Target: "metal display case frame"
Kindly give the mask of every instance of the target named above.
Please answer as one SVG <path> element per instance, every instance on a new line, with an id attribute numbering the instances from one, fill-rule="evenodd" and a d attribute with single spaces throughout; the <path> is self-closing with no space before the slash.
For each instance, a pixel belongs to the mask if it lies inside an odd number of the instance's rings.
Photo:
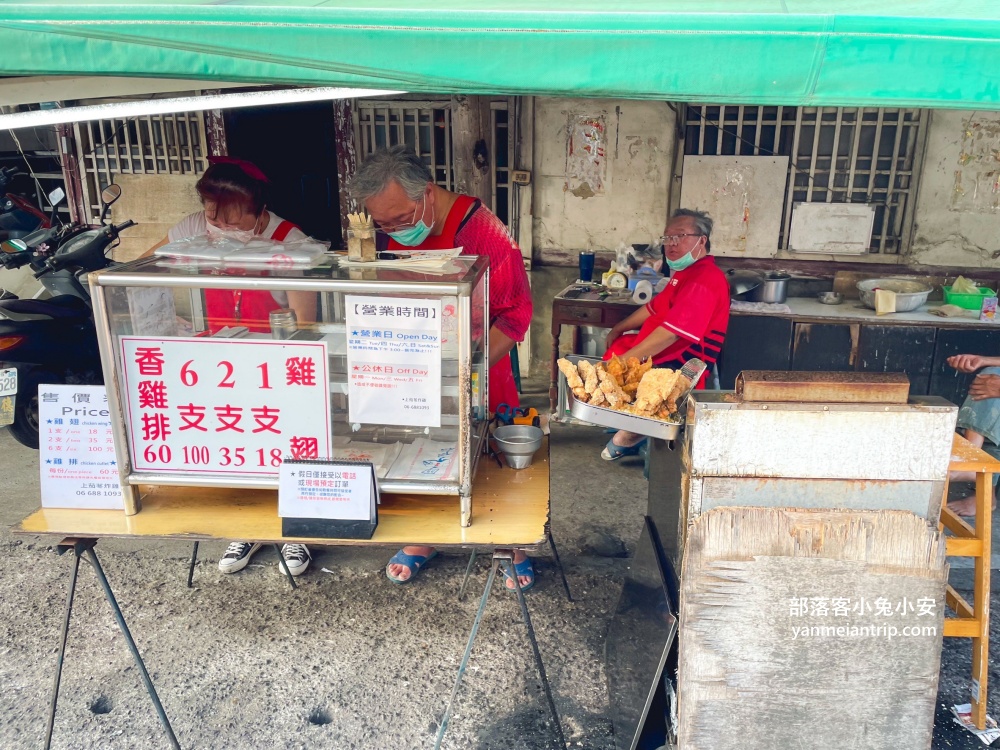
<path id="1" fill-rule="evenodd" d="M 331 293 L 383 296 L 402 295 L 457 299 L 458 339 L 457 373 L 458 387 L 458 470 L 456 479 L 421 481 L 379 478 L 381 492 L 393 493 L 459 496 L 461 526 L 471 526 L 473 480 L 488 432 L 488 409 L 480 407 L 474 415 L 472 392 L 474 342 L 479 343 L 480 335 L 474 336 L 474 298 L 481 287 L 481 344 L 475 347 L 484 356 L 477 386 L 484 406 L 488 392 L 489 313 L 489 260 L 481 256 L 463 256 L 450 261 L 461 265 L 461 271 L 451 273 L 418 269 L 338 267 L 335 260 L 310 269 L 266 269 L 259 275 L 222 275 L 194 267 L 165 267 L 153 256 L 89 274 L 95 320 L 126 514 L 132 515 L 141 511 L 140 485 L 200 486 L 278 489 L 278 476 L 227 476 L 223 478 L 175 471 L 155 472 L 134 469 L 131 459 L 129 432 L 117 338 L 123 334 L 113 330 L 108 295 L 111 289 L 125 287 L 250 290 Z M 319 310 L 321 318 L 330 314 L 329 297 L 323 295 Z M 197 303 L 192 303 L 192 315 L 198 314 Z"/>

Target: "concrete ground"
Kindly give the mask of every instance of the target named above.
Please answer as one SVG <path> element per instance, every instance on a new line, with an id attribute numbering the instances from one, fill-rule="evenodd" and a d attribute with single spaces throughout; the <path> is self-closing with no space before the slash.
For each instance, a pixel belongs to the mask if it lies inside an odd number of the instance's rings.
<path id="1" fill-rule="evenodd" d="M 223 576 L 215 566 L 223 544 L 204 545 L 193 589 L 185 588 L 189 544 L 105 540 L 97 550 L 183 748 L 430 748 L 454 678 L 486 577 L 487 561 L 480 558 L 472 591 L 462 603 L 455 598 L 468 558 L 450 553 L 435 560 L 411 586 L 391 585 L 381 572 L 393 549 L 315 548 L 316 559 L 294 593 L 279 573 L 274 552 L 264 549 L 240 575 Z M 608 465 L 597 456 L 607 438 L 600 429 L 556 425 L 552 437 L 552 526 L 576 601 L 568 603 L 549 557 L 537 557 L 538 584 L 528 603 L 569 746 L 607 750 L 614 748 L 603 662 L 604 637 L 642 521 L 647 493 L 639 459 Z M 53 552 L 54 539 L 13 536 L 8 529 L 38 506 L 37 456 L 0 431 L 6 478 L 0 500 L 0 748 L 41 747 L 71 561 Z M 90 568 L 82 565 L 54 734 L 54 748 L 139 748 L 167 746 L 148 697 Z M 498 590 L 489 603 L 444 747 L 511 750 L 556 747 L 515 599 Z M 934 748 L 975 748 L 982 744 L 950 723 L 946 707 L 965 700 L 969 686 L 970 646 L 966 639 L 945 641 Z M 1000 676 L 991 671 L 990 714 L 1000 717 Z M 957 586 L 971 590 L 971 570 L 955 570 L 952 575 Z M 540 384 L 528 398 L 539 407 L 547 401 Z M 994 630 L 993 654 L 1000 645 Z"/>

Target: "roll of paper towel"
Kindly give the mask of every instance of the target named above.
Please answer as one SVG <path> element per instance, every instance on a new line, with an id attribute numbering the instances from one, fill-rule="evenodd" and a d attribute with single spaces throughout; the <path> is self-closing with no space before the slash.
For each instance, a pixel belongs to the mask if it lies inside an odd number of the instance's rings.
<path id="1" fill-rule="evenodd" d="M 641 280 L 636 285 L 632 299 L 636 304 L 646 304 L 651 300 L 653 293 L 653 287 L 651 282 L 647 280 Z"/>

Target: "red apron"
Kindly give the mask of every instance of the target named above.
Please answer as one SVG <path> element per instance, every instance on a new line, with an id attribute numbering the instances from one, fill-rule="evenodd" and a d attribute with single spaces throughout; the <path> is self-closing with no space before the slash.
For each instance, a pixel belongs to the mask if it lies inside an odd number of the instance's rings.
<path id="1" fill-rule="evenodd" d="M 210 332 L 214 334 L 225 326 L 244 326 L 252 332 L 265 333 L 270 332 L 269 316 L 271 312 L 280 308 L 270 291 L 217 289 L 205 289 L 206 316 Z M 274 241 L 283 241 L 291 231 L 298 227 L 286 220 L 281 222 L 271 236 Z"/>
<path id="2" fill-rule="evenodd" d="M 477 199 L 464 195 L 459 195 L 448 214 L 445 224 L 440 235 L 431 235 L 418 246 L 408 247 L 397 242 L 390 237 L 388 249 L 401 251 L 412 250 L 448 250 L 456 247 L 456 238 L 460 225 Z M 519 406 L 519 399 L 509 354 L 507 354 L 489 370 L 489 387 L 488 400 L 490 413 L 495 412 L 498 405 L 504 403 L 514 406 Z"/>

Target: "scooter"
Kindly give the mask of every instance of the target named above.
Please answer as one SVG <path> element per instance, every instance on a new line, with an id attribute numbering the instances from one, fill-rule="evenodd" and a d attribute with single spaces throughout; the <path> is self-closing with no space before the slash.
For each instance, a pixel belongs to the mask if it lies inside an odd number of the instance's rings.
<path id="1" fill-rule="evenodd" d="M 22 239 L 0 242 L 0 264 L 9 269 L 30 265 L 35 275 L 54 296 L 46 300 L 0 297 L 0 366 L 10 369 L 0 371 L 0 386 L 9 385 L 11 373 L 17 375 L 13 409 L 0 409 L 0 425 L 8 424 L 13 437 L 25 446 L 37 448 L 39 439 L 38 388 L 39 384 L 102 384 L 103 377 L 86 274 L 114 264 L 106 255 L 107 249 L 115 243 L 123 230 L 135 225 L 131 219 L 118 226 L 106 223 L 108 209 L 121 195 L 118 185 L 111 185 L 102 194 L 101 228 L 93 229 L 77 226 L 59 226 L 37 232 Z"/>
<path id="2" fill-rule="evenodd" d="M 7 239 L 19 238 L 39 228 L 49 228 L 52 224 L 52 220 L 29 200 L 16 192 L 8 192 L 8 188 L 15 177 L 24 174 L 16 167 L 0 168 L 0 240 Z"/>

